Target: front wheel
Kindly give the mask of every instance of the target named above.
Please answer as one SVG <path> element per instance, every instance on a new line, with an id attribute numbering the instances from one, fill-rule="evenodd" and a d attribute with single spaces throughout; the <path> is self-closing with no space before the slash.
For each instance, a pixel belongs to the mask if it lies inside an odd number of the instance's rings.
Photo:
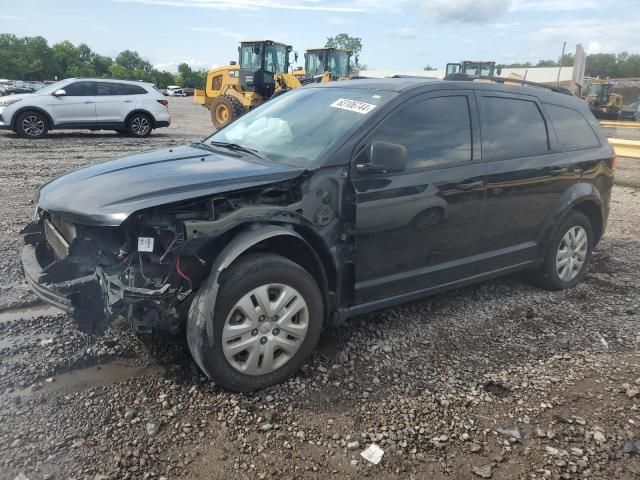
<path id="1" fill-rule="evenodd" d="M 19 115 L 15 124 L 15 131 L 21 138 L 36 139 L 44 137 L 47 133 L 48 129 L 48 122 L 44 115 L 35 111 L 28 111 Z"/>
<path id="2" fill-rule="evenodd" d="M 590 221 L 584 214 L 575 211 L 570 213 L 555 233 L 550 244 L 543 264 L 537 278 L 537 283 L 544 288 L 551 290 L 561 290 L 574 287 L 583 279 L 591 259 L 593 244 L 593 231 Z"/>
<path id="3" fill-rule="evenodd" d="M 205 326 L 199 329 L 199 335 L 206 337 L 198 339 L 199 350 L 195 352 L 191 337 L 189 343 L 193 357 L 198 358 L 213 381 L 224 388 L 238 392 L 258 390 L 283 381 L 299 370 L 312 353 L 319 339 L 322 328 L 324 309 L 321 293 L 313 277 L 299 265 L 281 256 L 270 254 L 251 254 L 237 261 L 224 273 L 213 312 L 211 310 L 215 293 L 212 282 L 206 282 L 193 301 L 189 314 L 189 323 Z"/>
<path id="4" fill-rule="evenodd" d="M 151 132 L 152 128 L 152 123 L 150 118 L 146 114 L 140 113 L 136 113 L 131 116 L 127 122 L 127 130 L 129 134 L 135 137 L 141 138 L 145 138 L 149 136 Z"/>

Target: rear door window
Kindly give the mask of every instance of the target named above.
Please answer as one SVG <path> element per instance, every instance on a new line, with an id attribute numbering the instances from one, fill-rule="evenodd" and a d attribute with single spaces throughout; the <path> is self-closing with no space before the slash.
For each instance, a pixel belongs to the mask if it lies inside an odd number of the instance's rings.
<path id="1" fill-rule="evenodd" d="M 558 135 L 559 140 L 564 149 L 570 150 L 577 149 L 595 148 L 600 146 L 599 140 L 585 118 L 577 111 L 571 108 L 550 104 L 545 104 L 545 108 Z"/>
<path id="2" fill-rule="evenodd" d="M 79 82 L 75 82 L 69 85 L 64 88 L 67 96 L 92 96 L 96 95 L 96 82 L 81 81 Z"/>
<path id="3" fill-rule="evenodd" d="M 110 82 L 99 82 L 97 85 L 97 95 L 102 96 L 107 96 L 124 95 L 125 93 L 122 87 L 124 85 Z"/>
<path id="4" fill-rule="evenodd" d="M 509 97 L 481 96 L 482 114 L 482 144 L 483 160 L 491 161 L 534 156 L 549 153 L 549 143 L 547 127 L 543 116 L 536 102 L 531 100 Z"/>
<path id="5" fill-rule="evenodd" d="M 407 152 L 408 169 L 419 169 L 437 166 L 448 166 L 471 161 L 472 157 L 472 146 L 471 123 L 468 99 L 466 95 L 454 95 L 431 98 L 409 105 L 405 105 L 400 107 L 382 122 L 375 134 L 375 140 L 385 141 L 400 144 L 406 147 Z"/>

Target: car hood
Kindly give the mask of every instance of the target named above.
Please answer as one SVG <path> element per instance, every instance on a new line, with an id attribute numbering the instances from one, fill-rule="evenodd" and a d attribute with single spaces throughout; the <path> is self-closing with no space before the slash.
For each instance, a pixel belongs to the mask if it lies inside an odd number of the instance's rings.
<path id="1" fill-rule="evenodd" d="M 9 99 L 20 99 L 31 98 L 35 96 L 35 94 L 33 93 L 24 93 L 20 94 L 13 94 L 5 96 L 4 98 Z"/>
<path id="2" fill-rule="evenodd" d="M 262 161 L 255 157 L 234 152 L 214 151 L 196 144 L 133 155 L 81 168 L 54 179 L 42 186 L 38 195 L 38 207 L 48 212 L 64 216 L 78 223 L 89 225 L 118 226 L 131 214 L 142 209 L 180 201 L 294 178 L 304 172 L 302 168 Z"/>

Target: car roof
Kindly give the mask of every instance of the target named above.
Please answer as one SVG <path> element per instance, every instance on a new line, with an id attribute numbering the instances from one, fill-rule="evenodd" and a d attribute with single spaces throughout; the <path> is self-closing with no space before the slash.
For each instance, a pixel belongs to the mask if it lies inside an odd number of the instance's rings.
<path id="1" fill-rule="evenodd" d="M 585 102 L 575 96 L 557 92 L 547 88 L 512 84 L 504 84 L 489 82 L 454 80 L 443 80 L 426 77 L 368 78 L 364 77 L 360 78 L 357 77 L 348 81 L 342 81 L 312 84 L 308 87 L 315 88 L 344 88 L 377 91 L 389 91 L 401 93 L 413 90 L 426 91 L 464 89 L 464 90 L 487 91 L 535 96 L 541 101 L 560 104 L 570 104 L 576 101 Z"/>
<path id="2" fill-rule="evenodd" d="M 142 81 L 130 80 L 125 80 L 109 78 L 101 78 L 81 77 L 68 78 L 64 80 L 73 81 L 90 81 L 116 83 L 123 83 L 135 85 L 152 85 L 151 83 Z"/>

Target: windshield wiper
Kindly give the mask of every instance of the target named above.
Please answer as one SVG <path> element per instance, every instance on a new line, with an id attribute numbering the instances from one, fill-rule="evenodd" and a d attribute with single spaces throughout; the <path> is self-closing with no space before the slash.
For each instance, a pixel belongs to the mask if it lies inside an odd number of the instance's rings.
<path id="1" fill-rule="evenodd" d="M 226 148 L 232 151 L 242 152 L 250 154 L 260 159 L 265 160 L 267 159 L 256 150 L 234 143 L 222 142 L 215 141 L 211 141 L 207 144 L 218 147 Z"/>

